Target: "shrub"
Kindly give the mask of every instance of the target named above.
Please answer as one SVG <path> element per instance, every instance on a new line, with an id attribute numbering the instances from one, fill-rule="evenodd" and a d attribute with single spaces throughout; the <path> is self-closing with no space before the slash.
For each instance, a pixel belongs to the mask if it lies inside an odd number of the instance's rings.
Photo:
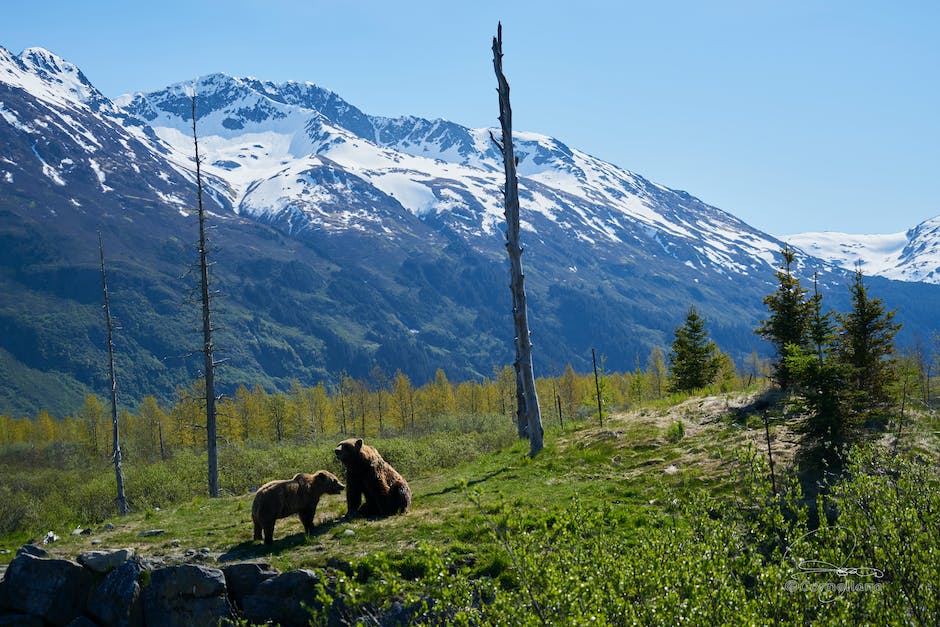
<path id="1" fill-rule="evenodd" d="M 666 439 L 670 442 L 675 443 L 681 440 L 685 436 L 684 423 L 681 419 L 674 422 L 666 429 Z"/>

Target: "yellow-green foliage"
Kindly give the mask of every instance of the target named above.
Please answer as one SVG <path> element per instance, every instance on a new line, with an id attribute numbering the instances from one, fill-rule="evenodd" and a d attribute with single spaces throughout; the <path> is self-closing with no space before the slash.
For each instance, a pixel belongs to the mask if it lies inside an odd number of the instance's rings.
<path id="1" fill-rule="evenodd" d="M 416 388 L 400 370 L 389 378 L 377 370 L 365 381 L 342 375 L 338 384 L 306 387 L 295 380 L 288 391 L 268 391 L 261 387 L 238 387 L 233 396 L 223 397 L 217 404 L 217 428 L 220 441 L 232 445 L 240 443 L 268 444 L 286 442 L 304 444 L 339 435 L 381 436 L 410 435 L 434 432 L 448 416 L 501 415 L 512 421 L 516 406 L 514 372 L 510 366 L 495 369 L 491 379 L 453 383 L 440 368 L 431 382 Z M 142 398 L 135 412 L 121 411 L 119 417 L 122 446 L 131 459 L 157 460 L 185 447 L 205 447 L 203 384 L 198 380 L 188 387 L 178 389 L 173 404 L 162 407 L 152 395 Z M 25 443 L 42 446 L 55 442 L 83 446 L 91 457 L 110 456 L 112 431 L 106 402 L 89 394 L 75 416 L 57 419 L 43 411 L 31 418 L 0 417 L 0 446 Z M 593 373 L 577 374 L 569 364 L 559 377 L 540 377 L 536 383 L 545 425 L 559 424 L 558 405 L 564 421 L 596 416 L 596 394 Z M 639 406 L 663 399 L 665 374 L 661 351 L 652 351 L 645 370 L 622 373 L 601 373 L 602 402 L 605 412 Z M 727 365 L 716 392 L 742 388 L 742 381 L 734 375 L 732 365 Z"/>

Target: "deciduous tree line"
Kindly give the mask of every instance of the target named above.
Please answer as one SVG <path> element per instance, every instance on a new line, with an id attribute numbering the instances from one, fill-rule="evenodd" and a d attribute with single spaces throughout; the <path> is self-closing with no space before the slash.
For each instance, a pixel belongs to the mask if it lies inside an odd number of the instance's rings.
<path id="1" fill-rule="evenodd" d="M 516 376 L 513 367 L 494 368 L 493 376 L 481 381 L 450 382 L 442 369 L 431 382 L 416 387 L 402 371 L 389 376 L 376 368 L 366 380 L 340 375 L 334 383 L 305 386 L 295 381 L 289 390 L 282 392 L 239 386 L 233 396 L 222 396 L 218 402 L 218 435 L 220 443 L 247 443 L 309 442 L 324 438 L 358 435 L 369 437 L 428 433 L 447 421 L 471 421 L 476 414 L 506 415 L 506 421 L 515 421 L 516 401 Z M 206 433 L 202 382 L 198 380 L 187 388 L 179 388 L 172 403 L 160 403 L 152 396 L 143 397 L 135 411 L 120 411 L 121 440 L 128 460 L 165 458 L 179 447 L 204 448 Z M 41 445 L 59 441 L 84 444 L 90 453 L 103 457 L 111 454 L 110 419 L 105 401 L 90 394 L 75 415 L 57 419 L 44 410 L 32 417 L 14 418 L 0 414 L 0 445 L 30 443 Z M 671 392 L 664 351 L 656 347 L 632 373 L 601 373 L 602 401 L 606 410 L 620 409 L 663 398 Z M 548 427 L 596 416 L 596 394 L 593 374 L 577 374 L 569 364 L 558 376 L 536 379 L 539 396 L 546 400 L 543 419 Z M 743 385 L 743 381 L 735 380 L 728 385 Z"/>

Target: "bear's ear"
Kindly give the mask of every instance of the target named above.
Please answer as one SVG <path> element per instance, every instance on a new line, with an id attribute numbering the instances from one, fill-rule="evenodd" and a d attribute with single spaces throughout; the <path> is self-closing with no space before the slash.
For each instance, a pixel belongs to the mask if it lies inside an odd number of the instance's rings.
<path id="1" fill-rule="evenodd" d="M 363 444 L 363 439 L 359 438 L 361 439 L 357 439 L 355 445 L 357 450 L 361 449 L 361 448 Z"/>

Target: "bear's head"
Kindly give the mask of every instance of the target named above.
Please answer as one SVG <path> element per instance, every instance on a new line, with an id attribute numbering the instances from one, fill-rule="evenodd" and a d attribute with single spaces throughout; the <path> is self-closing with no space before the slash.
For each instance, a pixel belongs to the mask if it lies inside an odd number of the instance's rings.
<path id="1" fill-rule="evenodd" d="M 354 463 L 362 458 L 363 439 L 358 439 L 350 438 L 339 443 L 334 450 L 337 457 L 340 461 L 346 465 Z"/>
<path id="2" fill-rule="evenodd" d="M 315 476 L 314 481 L 314 487 L 315 491 L 321 494 L 340 494 L 345 487 L 338 479 L 335 475 L 327 471 L 318 471 Z"/>

